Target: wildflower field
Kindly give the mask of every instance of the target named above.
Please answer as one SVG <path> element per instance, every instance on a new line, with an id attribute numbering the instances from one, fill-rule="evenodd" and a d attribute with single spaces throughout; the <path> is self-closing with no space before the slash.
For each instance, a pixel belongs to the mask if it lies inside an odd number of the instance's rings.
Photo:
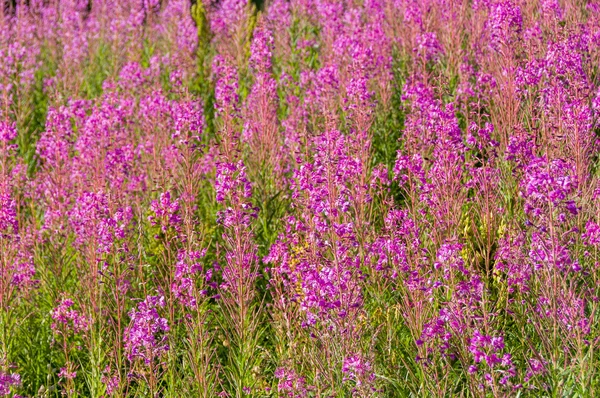
<path id="1" fill-rule="evenodd" d="M 600 397 L 600 0 L 275 0 L 0 0 L 0 397 L 266 397 Z"/>

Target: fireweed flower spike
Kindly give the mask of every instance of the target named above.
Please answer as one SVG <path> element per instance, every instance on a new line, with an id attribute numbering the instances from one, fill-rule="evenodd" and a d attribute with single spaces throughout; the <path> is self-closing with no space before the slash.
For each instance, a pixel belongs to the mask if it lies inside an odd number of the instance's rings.
<path id="1" fill-rule="evenodd" d="M 159 312 L 165 305 L 165 299 L 161 296 L 149 296 L 129 312 L 130 324 L 125 330 L 123 335 L 124 351 L 127 359 L 131 364 L 132 370 L 129 375 L 143 378 L 148 385 L 151 393 L 157 392 L 160 373 L 160 360 L 169 350 L 166 333 L 170 330 L 167 319 L 161 316 Z"/>
<path id="2" fill-rule="evenodd" d="M 71 358 L 79 348 L 75 340 L 78 336 L 83 335 L 90 330 L 90 319 L 83 315 L 77 310 L 73 308 L 74 304 L 73 300 L 69 298 L 62 299 L 58 306 L 52 310 L 51 315 L 52 321 L 51 328 L 59 346 L 61 346 L 64 356 L 64 367 L 61 367 L 58 376 L 61 380 L 67 395 L 72 396 L 76 395 L 74 379 L 77 377 L 77 366 Z"/>

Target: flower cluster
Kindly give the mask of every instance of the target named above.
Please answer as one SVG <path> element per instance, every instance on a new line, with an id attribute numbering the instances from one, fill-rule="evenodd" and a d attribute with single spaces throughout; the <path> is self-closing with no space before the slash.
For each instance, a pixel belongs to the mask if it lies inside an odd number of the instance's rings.
<path id="1" fill-rule="evenodd" d="M 146 299 L 137 305 L 137 309 L 133 309 L 128 313 L 132 323 L 125 329 L 124 336 L 124 346 L 128 361 L 134 361 L 140 358 L 147 366 L 169 350 L 166 333 L 169 332 L 170 328 L 166 319 L 160 316 L 159 310 L 165 306 L 165 299 L 161 296 L 148 296 Z"/>
<path id="2" fill-rule="evenodd" d="M 21 379 L 20 375 L 13 373 L 0 373 L 0 396 L 8 396 L 11 392 L 11 387 L 16 387 L 21 385 Z M 12 395 L 12 397 L 19 397 L 16 395 Z"/>
<path id="3" fill-rule="evenodd" d="M 74 304 L 73 299 L 63 299 L 56 308 L 53 309 L 51 315 L 53 322 L 51 326 L 52 330 L 56 333 L 70 333 L 68 332 L 77 333 L 85 332 L 89 329 L 90 323 L 89 318 L 72 308 Z"/>
<path id="4" fill-rule="evenodd" d="M 291 398 L 304 398 L 308 396 L 308 385 L 307 387 L 305 378 L 297 375 L 295 371 L 280 367 L 275 372 L 274 376 L 279 380 L 277 385 L 278 393 L 282 394 Z"/>
<path id="5" fill-rule="evenodd" d="M 165 233 L 171 228 L 178 230 L 182 221 L 179 212 L 180 207 L 178 199 L 172 200 L 170 192 L 165 192 L 160 195 L 159 200 L 153 200 L 150 205 L 150 209 L 153 215 L 148 216 L 148 221 L 154 226 L 160 226 L 162 232 Z"/>

